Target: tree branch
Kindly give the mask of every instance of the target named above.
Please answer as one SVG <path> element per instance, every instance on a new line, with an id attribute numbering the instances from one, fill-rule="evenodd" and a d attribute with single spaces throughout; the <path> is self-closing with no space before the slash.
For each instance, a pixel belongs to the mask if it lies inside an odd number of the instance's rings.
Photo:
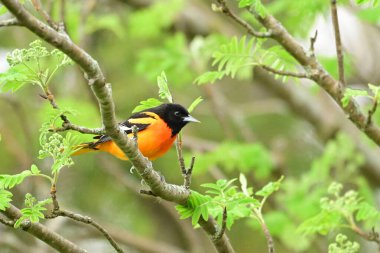
<path id="1" fill-rule="evenodd" d="M 116 242 L 110 235 L 101 225 L 94 221 L 91 217 L 85 216 L 78 214 L 65 210 L 59 210 L 54 213 L 59 216 L 67 217 L 76 221 L 81 222 L 87 224 L 89 224 L 95 228 L 100 232 L 101 232 L 103 236 L 107 239 L 115 250 L 119 253 L 124 253 L 124 252 L 121 248 Z"/>
<path id="2" fill-rule="evenodd" d="M 331 11 L 332 21 L 334 29 L 335 41 L 336 47 L 336 51 L 338 63 L 339 80 L 342 85 L 345 85 L 344 68 L 344 57 L 342 49 L 342 45 L 340 33 L 340 32 L 337 9 L 337 1 L 335 0 L 331 0 Z"/>
<path id="3" fill-rule="evenodd" d="M 131 140 L 121 132 L 117 123 L 115 115 L 115 106 L 112 97 L 111 85 L 107 84 L 104 76 L 97 62 L 88 53 L 72 42 L 66 34 L 59 33 L 39 20 L 28 12 L 18 1 L 12 0 L 0 0 L 15 17 L 21 22 L 31 31 L 47 42 L 59 49 L 66 54 L 81 67 L 98 101 L 106 134 L 111 137 L 126 155 L 140 175 L 150 188 L 153 193 L 166 200 L 181 204 L 186 204 L 190 191 L 184 187 L 166 183 L 162 179 L 159 173 L 154 170 L 150 161 L 144 157 Z M 226 235 L 223 235 L 218 241 L 214 241 L 214 245 L 219 252 L 234 252 L 234 251 Z M 215 225 L 215 221 L 211 218 L 203 223 L 202 228 L 211 235 L 209 227 Z"/>
<path id="4" fill-rule="evenodd" d="M 24 26 L 15 18 L 11 18 L 6 20 L 1 20 L 0 23 L 0 27 L 15 26 Z"/>
<path id="5" fill-rule="evenodd" d="M 246 29 L 248 33 L 255 37 L 260 38 L 267 38 L 271 37 L 271 33 L 269 29 L 269 32 L 263 33 L 258 32 L 251 26 L 237 15 L 230 10 L 227 5 L 225 0 L 217 0 L 220 5 L 221 11 L 232 19 Z"/>
<path id="6" fill-rule="evenodd" d="M 306 73 L 299 73 L 287 71 L 279 70 L 272 68 L 269 66 L 263 64 L 259 64 L 257 65 L 256 65 L 266 70 L 267 71 L 272 73 L 276 75 L 287 76 L 298 78 L 305 78 L 309 79 L 311 77 L 310 74 Z"/>
<path id="7" fill-rule="evenodd" d="M 378 145 L 380 145 L 380 128 L 371 123 L 372 124 L 367 124 L 367 117 L 361 111 L 357 103 L 352 98 L 346 107 L 343 106 L 341 101 L 344 94 L 344 87 L 327 72 L 315 58 L 307 54 L 301 44 L 296 41 L 281 24 L 280 22 L 270 15 L 262 17 L 253 11 L 251 12 L 259 22 L 266 28 L 272 32 L 272 38 L 275 40 L 299 62 L 307 72 L 311 74 L 311 79 L 324 89 L 335 101 L 340 107 L 349 117 L 352 122 L 371 139 Z"/>
<path id="8" fill-rule="evenodd" d="M 105 134 L 105 132 L 104 128 L 93 128 L 93 129 L 81 126 L 75 125 L 71 123 L 63 123 L 62 126 L 63 127 L 51 129 L 51 131 L 56 132 L 60 132 L 69 130 L 73 130 L 84 134 L 101 135 Z"/>
<path id="9" fill-rule="evenodd" d="M 44 242 L 53 248 L 62 253 L 87 253 L 87 251 L 79 247 L 55 232 L 50 230 L 41 224 L 39 223 L 34 223 L 29 222 L 21 224 L 21 228 L 26 232 L 31 234 L 37 238 Z M 7 217 L 13 221 L 17 220 L 22 215 L 19 209 L 12 205 L 4 211 L 1 212 Z"/>

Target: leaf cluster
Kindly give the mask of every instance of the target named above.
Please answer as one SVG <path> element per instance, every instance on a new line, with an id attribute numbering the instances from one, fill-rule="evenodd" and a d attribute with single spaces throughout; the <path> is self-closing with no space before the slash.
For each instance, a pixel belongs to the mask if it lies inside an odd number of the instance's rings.
<path id="1" fill-rule="evenodd" d="M 218 225 L 222 225 L 224 209 L 228 210 L 227 211 L 226 227 L 230 229 L 236 220 L 243 218 L 253 218 L 259 220 L 259 222 L 264 222 L 262 217 L 261 210 L 267 198 L 272 194 L 279 189 L 282 179 L 282 178 L 275 182 L 271 182 L 266 185 L 260 190 L 254 193 L 252 188 L 247 186 L 247 180 L 243 174 L 241 174 L 240 179 L 241 189 L 234 185 L 234 182 L 238 179 L 227 180 L 223 179 L 219 180 L 215 183 L 211 183 L 201 184 L 202 187 L 206 188 L 205 195 L 194 191 L 191 194 L 186 205 L 177 205 L 176 208 L 181 216 L 181 219 L 192 218 L 192 224 L 195 226 L 198 222 L 200 218 L 207 220 L 210 214 L 217 219 Z"/>
<path id="2" fill-rule="evenodd" d="M 228 42 L 223 44 L 213 53 L 212 58 L 213 58 L 212 65 L 216 67 L 217 69 L 213 71 L 209 71 L 204 73 L 197 78 L 195 82 L 200 85 L 202 84 L 213 83 L 217 80 L 219 80 L 226 76 L 233 78 L 239 73 L 241 73 L 245 70 L 249 70 L 253 67 L 263 65 L 267 66 L 280 71 L 295 71 L 297 65 L 293 58 L 285 50 L 278 46 L 264 47 L 265 39 L 258 39 L 254 38 L 248 39 L 245 35 L 239 39 L 235 36 Z M 283 81 L 286 81 L 286 77 L 282 75 Z M 281 76 L 275 75 L 275 79 Z"/>
<path id="3" fill-rule="evenodd" d="M 50 198 L 40 201 L 39 201 L 29 193 L 28 192 L 25 196 L 25 205 L 26 207 L 21 209 L 21 212 L 22 216 L 15 222 L 14 226 L 15 228 L 19 228 L 24 221 L 28 220 L 31 222 L 36 223 L 34 222 L 39 222 L 40 219 L 44 219 L 45 217 L 43 213 L 43 212 L 47 210 L 45 206 L 51 203 L 52 203 L 52 199 Z"/>
<path id="4" fill-rule="evenodd" d="M 359 252 L 360 248 L 360 245 L 356 242 L 352 242 L 348 240 L 347 236 L 344 235 L 339 233 L 336 237 L 336 242 L 330 244 L 328 249 L 328 253 L 355 253 Z"/>
<path id="5" fill-rule="evenodd" d="M 352 190 L 342 193 L 343 185 L 334 181 L 328 188 L 328 195 L 320 199 L 320 212 L 313 217 L 305 221 L 299 228 L 301 232 L 308 233 L 319 233 L 325 235 L 330 231 L 337 228 L 345 228 L 356 229 L 356 222 L 367 221 L 372 224 L 380 219 L 380 212 L 360 197 L 357 191 Z"/>
<path id="6" fill-rule="evenodd" d="M 0 74 L 0 91 L 5 92 L 10 91 L 14 92 L 28 84 L 37 85 L 43 90 L 46 91 L 50 82 L 57 70 L 72 63 L 71 59 L 59 50 L 55 49 L 50 51 L 42 45 L 42 43 L 39 39 L 29 44 L 29 48 L 19 49 L 14 50 L 7 55 L 7 61 L 10 67 L 6 72 Z"/>

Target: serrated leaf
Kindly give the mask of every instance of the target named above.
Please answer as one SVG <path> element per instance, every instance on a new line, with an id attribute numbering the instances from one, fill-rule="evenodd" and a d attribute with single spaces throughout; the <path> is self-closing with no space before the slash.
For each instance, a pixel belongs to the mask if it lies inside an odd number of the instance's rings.
<path id="1" fill-rule="evenodd" d="M 279 189 L 284 178 L 284 176 L 280 176 L 282 177 L 278 181 L 274 182 L 271 182 L 264 186 L 262 189 L 255 193 L 255 194 L 259 196 L 266 197 L 270 196 L 271 194 Z"/>
<path id="2" fill-rule="evenodd" d="M 211 84 L 215 82 L 217 80 L 221 80 L 226 74 L 226 72 L 224 71 L 208 71 L 197 77 L 194 82 L 195 83 L 199 85 L 201 85 L 211 83 Z"/>
<path id="3" fill-rule="evenodd" d="M 172 96 L 168 87 L 167 77 L 166 76 L 165 72 L 162 72 L 160 76 L 157 77 L 157 82 L 159 89 L 159 97 L 162 99 L 167 99 L 170 103 L 174 103 L 173 102 Z"/>
<path id="4" fill-rule="evenodd" d="M 12 196 L 14 195 L 10 192 L 4 189 L 0 189 L 0 210 L 3 211 L 10 206 L 10 202 L 12 201 Z"/>
<path id="5" fill-rule="evenodd" d="M 201 210 L 198 206 L 197 209 L 196 207 L 192 215 L 192 224 L 193 226 L 197 225 L 201 215 Z"/>
<path id="6" fill-rule="evenodd" d="M 31 169 L 30 169 L 33 175 L 37 175 L 41 173 L 39 172 L 41 172 L 35 164 L 32 164 L 31 167 Z"/>
<path id="7" fill-rule="evenodd" d="M 366 202 L 363 202 L 359 204 L 359 209 L 357 213 L 356 214 L 356 220 L 359 221 L 364 221 L 374 219 L 379 220 L 380 216 L 380 212 L 375 208 Z"/>

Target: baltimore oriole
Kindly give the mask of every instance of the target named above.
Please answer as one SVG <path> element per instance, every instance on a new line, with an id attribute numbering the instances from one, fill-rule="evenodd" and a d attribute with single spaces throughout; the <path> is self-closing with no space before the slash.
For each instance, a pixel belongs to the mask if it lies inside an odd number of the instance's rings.
<path id="1" fill-rule="evenodd" d="M 167 152 L 172 145 L 181 129 L 189 122 L 199 122 L 198 120 L 191 116 L 187 110 L 182 106 L 178 104 L 172 104 L 166 103 L 155 107 L 138 112 L 132 115 L 125 121 L 119 124 L 120 129 L 126 133 L 131 139 L 133 135 L 131 127 L 136 126 L 138 130 L 137 135 L 139 149 L 143 155 L 151 160 L 153 160 L 161 156 Z M 129 160 L 122 151 L 112 140 L 109 136 L 105 135 L 94 136 L 97 141 L 81 144 L 77 147 L 80 149 L 72 154 L 77 155 L 93 151 L 102 151 L 107 152 L 120 159 L 125 160 Z"/>

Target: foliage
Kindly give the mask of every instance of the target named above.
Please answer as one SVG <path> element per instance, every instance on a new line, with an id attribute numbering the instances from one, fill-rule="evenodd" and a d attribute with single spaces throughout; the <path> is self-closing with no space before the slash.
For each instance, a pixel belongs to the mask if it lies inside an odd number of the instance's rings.
<path id="1" fill-rule="evenodd" d="M 158 90 L 158 95 L 162 100 L 166 100 L 170 103 L 174 102 L 172 95 L 170 91 L 167 78 L 165 72 L 163 72 L 158 76 L 157 77 L 157 84 L 159 91 Z M 159 105 L 163 103 L 163 102 L 155 98 L 148 98 L 147 100 L 141 101 L 140 100 L 140 104 L 133 109 L 133 112 L 136 112 L 151 108 Z M 197 97 L 191 104 L 188 109 L 189 112 L 194 111 L 195 107 L 199 105 L 203 100 L 201 97 Z"/>
<path id="2" fill-rule="evenodd" d="M 304 222 L 299 228 L 303 233 L 319 233 L 324 235 L 328 233 L 328 232 L 337 228 L 350 228 L 354 230 L 356 227 L 356 222 L 361 221 L 367 221 L 372 224 L 380 219 L 380 212 L 363 200 L 356 191 L 350 190 L 343 194 L 342 195 L 343 184 L 332 182 L 328 189 L 328 197 L 321 198 L 320 205 L 321 210 L 318 214 Z"/>
<path id="3" fill-rule="evenodd" d="M 264 220 L 261 211 L 266 199 L 272 194 L 279 189 L 283 176 L 278 181 L 269 183 L 260 190 L 255 193 L 254 194 L 252 188 L 247 186 L 247 179 L 242 173 L 239 178 L 241 186 L 241 191 L 233 185 L 236 179 L 228 180 L 223 179 L 219 180 L 215 183 L 210 183 L 202 184 L 201 186 L 207 189 L 204 195 L 194 191 L 191 194 L 186 205 L 177 205 L 176 208 L 181 216 L 181 219 L 192 217 L 192 223 L 195 227 L 201 217 L 206 221 L 210 215 L 216 217 L 217 223 L 221 226 L 223 222 L 223 213 L 225 208 L 227 212 L 226 226 L 229 230 L 236 220 L 243 218 L 253 218 L 264 224 Z"/>
<path id="4" fill-rule="evenodd" d="M 268 12 L 264 5 L 262 4 L 261 0 L 240 0 L 238 5 L 240 9 L 241 8 L 245 8 L 248 7 L 258 13 L 259 16 L 263 18 L 267 15 L 267 11 Z"/>
<path id="5" fill-rule="evenodd" d="M 214 51 L 212 56 L 213 60 L 212 65 L 217 67 L 217 71 L 209 71 L 199 76 L 195 81 L 198 84 L 212 83 L 223 78 L 225 76 L 235 77 L 237 73 L 240 73 L 245 70 L 250 69 L 255 66 L 265 65 L 280 71 L 286 70 L 289 71 L 296 71 L 295 65 L 296 66 L 294 59 L 283 49 L 278 46 L 274 46 L 267 48 L 264 47 L 265 40 L 252 38 L 248 40 L 245 35 L 241 38 L 233 37 L 230 41 L 220 46 L 218 50 Z M 282 80 L 286 82 L 286 77 L 281 76 Z M 275 75 L 275 78 L 281 77 L 279 75 Z"/>
<path id="6" fill-rule="evenodd" d="M 271 14 L 277 17 L 284 26 L 293 34 L 297 36 L 306 37 L 308 34 L 318 15 L 322 15 L 326 11 L 327 11 L 330 5 L 330 1 L 321 0 L 307 1 L 303 1 L 284 0 L 280 1 L 273 1 L 266 5 L 266 7 Z"/>
<path id="7" fill-rule="evenodd" d="M 19 228 L 24 221 L 28 220 L 31 222 L 36 223 L 34 222 L 39 222 L 40 219 L 44 219 L 45 217 L 43 213 L 43 211 L 44 211 L 48 210 L 45 208 L 46 205 L 51 203 L 52 202 L 51 198 L 40 201 L 39 201 L 29 193 L 28 192 L 25 196 L 25 206 L 27 207 L 20 209 L 22 216 L 18 218 L 14 225 L 15 228 Z"/>
<path id="8" fill-rule="evenodd" d="M 61 169 L 66 166 L 70 166 L 74 164 L 72 159 L 71 154 L 76 150 L 77 146 L 80 142 L 76 136 L 69 132 L 64 137 L 58 133 L 53 133 L 50 131 L 54 125 L 54 123 L 61 114 L 59 110 L 58 113 L 52 115 L 48 121 L 44 123 L 40 130 L 40 141 L 41 149 L 39 153 L 39 158 L 42 159 L 49 157 L 53 158 L 53 164 L 51 168 L 53 175 L 58 174 Z"/>
<path id="9" fill-rule="evenodd" d="M 359 5 L 372 5 L 372 7 L 377 7 L 379 4 L 379 0 L 356 0 L 356 3 Z"/>
<path id="10" fill-rule="evenodd" d="M 380 102 L 379 101 L 380 97 L 379 95 L 380 87 L 370 84 L 368 84 L 369 89 L 371 92 L 371 94 L 369 94 L 367 90 L 357 89 L 346 88 L 344 94 L 344 95 L 341 101 L 343 106 L 346 107 L 349 103 L 352 98 L 360 96 L 367 97 L 374 101 Z"/>
<path id="11" fill-rule="evenodd" d="M 301 233 L 300 224 L 316 216 L 321 212 L 320 203 L 321 199 L 325 198 L 326 190 L 333 181 L 339 181 L 351 186 L 357 188 L 363 202 L 367 202 L 372 206 L 373 201 L 370 187 L 363 177 L 359 175 L 358 168 L 364 163 L 363 156 L 357 150 L 356 146 L 350 138 L 343 134 L 339 133 L 336 138 L 330 141 L 324 146 L 322 155 L 314 159 L 310 167 L 305 168 L 303 173 L 300 175 L 287 176 L 287 180 L 282 184 L 281 191 L 274 197 L 276 203 L 286 203 L 286 205 L 280 204 L 281 208 L 268 211 L 265 215 L 266 222 L 273 236 L 277 238 L 293 252 L 303 252 L 309 248 L 311 243 L 315 237 L 314 234 L 307 234 Z M 260 226 L 253 222 L 248 222 L 254 229 L 261 230 Z M 326 220 L 326 223 L 332 230 L 335 223 Z M 310 227 L 305 224 L 305 228 Z"/>
<path id="12" fill-rule="evenodd" d="M 27 84 L 38 85 L 42 90 L 46 91 L 51 80 L 59 68 L 69 65 L 72 61 L 64 54 L 60 51 L 56 49 L 49 51 L 46 47 L 42 46 L 42 41 L 37 40 L 29 44 L 30 47 L 25 49 L 16 49 L 7 55 L 7 61 L 10 67 L 6 72 L 0 74 L 0 91 L 4 92 L 9 91 L 15 92 Z M 55 66 L 52 69 L 51 66 Z"/>
<path id="13" fill-rule="evenodd" d="M 0 187 L 0 211 L 3 211 L 10 206 L 10 202 L 12 201 L 12 196 L 14 195 L 10 192 Z"/>
<path id="14" fill-rule="evenodd" d="M 359 251 L 360 247 L 360 245 L 356 242 L 352 242 L 348 240 L 347 236 L 346 236 L 342 234 L 338 234 L 336 237 L 336 242 L 333 243 L 329 245 L 328 252 L 329 253 L 356 253 Z"/>

